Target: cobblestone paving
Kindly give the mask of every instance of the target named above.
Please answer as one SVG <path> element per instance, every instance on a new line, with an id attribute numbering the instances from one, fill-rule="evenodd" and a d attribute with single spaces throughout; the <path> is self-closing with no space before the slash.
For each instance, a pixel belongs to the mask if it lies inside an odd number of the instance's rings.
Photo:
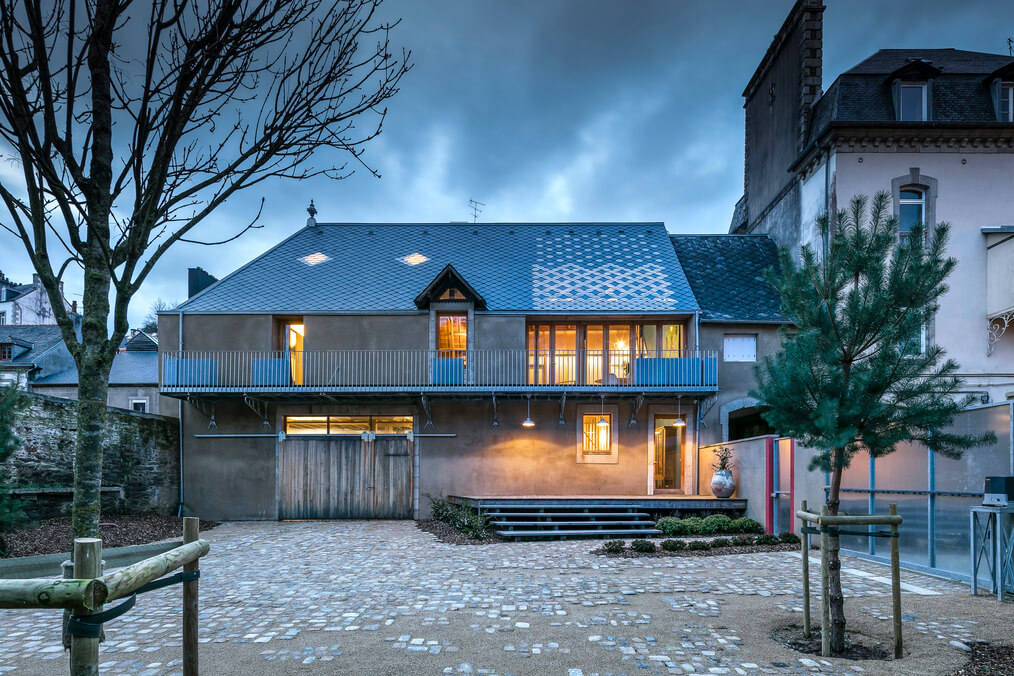
<path id="1" fill-rule="evenodd" d="M 814 658 L 765 663 L 750 659 L 735 628 L 750 619 L 722 615 L 732 596 L 771 596 L 773 604 L 791 613 L 800 613 L 799 558 L 787 552 L 700 558 L 606 558 L 588 553 L 596 545 L 587 541 L 458 546 L 440 544 L 409 522 L 228 523 L 207 534 L 213 553 L 202 561 L 200 642 L 243 644 L 269 664 L 285 663 L 287 674 L 324 661 L 334 665 L 332 673 L 356 673 L 342 668 L 351 636 L 381 656 L 391 650 L 416 660 L 413 674 L 482 674 L 543 673 L 538 661 L 554 658 L 572 663 L 568 676 L 600 674 L 765 673 L 855 674 L 863 669 Z M 133 611 L 106 626 L 107 640 L 100 646 L 103 674 L 172 674 L 181 672 L 179 659 L 161 660 L 181 643 L 178 587 L 142 595 Z M 66 659 L 59 644 L 60 614 L 52 611 L 0 611 L 0 673 L 35 673 L 47 660 Z M 878 580 L 886 568 L 849 558 L 845 561 L 845 595 L 866 614 L 886 618 L 890 611 L 889 586 Z M 906 617 L 913 630 L 936 636 L 943 643 L 975 641 L 976 623 L 945 618 Z M 484 634 L 515 666 L 522 657 L 531 668 L 505 667 L 486 653 L 481 663 L 468 648 Z M 968 593 L 948 581 L 905 573 L 902 579 L 923 589 L 947 594 Z M 622 669 L 598 672 L 586 666 L 600 661 Z"/>

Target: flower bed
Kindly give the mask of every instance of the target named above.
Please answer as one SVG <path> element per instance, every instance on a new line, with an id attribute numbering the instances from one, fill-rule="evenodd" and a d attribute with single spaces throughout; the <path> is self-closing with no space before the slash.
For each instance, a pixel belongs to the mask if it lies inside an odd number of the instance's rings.
<path id="1" fill-rule="evenodd" d="M 709 556 L 774 551 L 795 551 L 799 547 L 800 539 L 792 533 L 784 533 L 779 536 L 763 534 L 755 536 L 749 535 L 742 535 L 731 538 L 695 539 L 690 540 L 674 539 L 666 539 L 658 543 L 650 540 L 633 540 L 628 547 L 624 540 L 609 540 L 591 553 L 600 555 L 627 558 L 683 556 Z"/>

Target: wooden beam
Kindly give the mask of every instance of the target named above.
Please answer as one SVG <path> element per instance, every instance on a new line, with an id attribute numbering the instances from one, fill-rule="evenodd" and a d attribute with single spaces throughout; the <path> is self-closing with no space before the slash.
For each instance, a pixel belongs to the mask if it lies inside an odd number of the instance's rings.
<path id="1" fill-rule="evenodd" d="M 104 584 L 107 591 L 105 601 L 108 602 L 128 596 L 142 586 L 163 576 L 169 572 L 194 561 L 207 554 L 210 548 L 209 543 L 203 539 L 183 545 L 157 556 L 149 558 L 100 578 L 100 582 Z"/>
<path id="2" fill-rule="evenodd" d="M 71 609 L 79 606 L 91 610 L 100 606 L 105 596 L 104 586 L 94 580 L 78 579 L 10 579 L 0 581 L 0 608 L 60 608 Z"/>

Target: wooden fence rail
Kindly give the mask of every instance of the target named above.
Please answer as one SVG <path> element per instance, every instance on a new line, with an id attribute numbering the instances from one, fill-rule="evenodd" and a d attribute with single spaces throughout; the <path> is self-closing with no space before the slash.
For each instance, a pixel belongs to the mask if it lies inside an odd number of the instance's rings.
<path id="1" fill-rule="evenodd" d="M 83 618 L 101 612 L 103 604 L 130 596 L 146 585 L 181 567 L 185 575 L 198 570 L 198 560 L 209 553 L 210 546 L 207 541 L 199 539 L 199 519 L 187 516 L 184 520 L 184 545 L 106 575 L 101 572 L 102 541 L 94 538 L 77 538 L 74 543 L 74 579 L 34 579 L 0 580 L 0 608 L 33 608 L 70 609 L 74 617 Z M 197 612 L 198 580 L 190 576 L 183 579 L 183 671 L 185 676 L 196 676 L 198 672 Z M 98 638 L 71 634 L 70 676 L 98 675 Z"/>

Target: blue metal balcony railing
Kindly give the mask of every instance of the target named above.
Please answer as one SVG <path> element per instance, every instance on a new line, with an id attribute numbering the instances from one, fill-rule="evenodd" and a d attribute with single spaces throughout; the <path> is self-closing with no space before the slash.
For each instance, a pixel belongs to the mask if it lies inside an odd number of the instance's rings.
<path id="1" fill-rule="evenodd" d="M 717 389 L 717 352 L 713 350 L 667 350 L 644 352 L 625 350 L 558 350 L 492 349 L 484 350 L 325 350 L 294 352 L 280 351 L 165 351 L 160 354 L 160 384 L 162 393 L 347 392 L 495 391 L 704 391 Z"/>

